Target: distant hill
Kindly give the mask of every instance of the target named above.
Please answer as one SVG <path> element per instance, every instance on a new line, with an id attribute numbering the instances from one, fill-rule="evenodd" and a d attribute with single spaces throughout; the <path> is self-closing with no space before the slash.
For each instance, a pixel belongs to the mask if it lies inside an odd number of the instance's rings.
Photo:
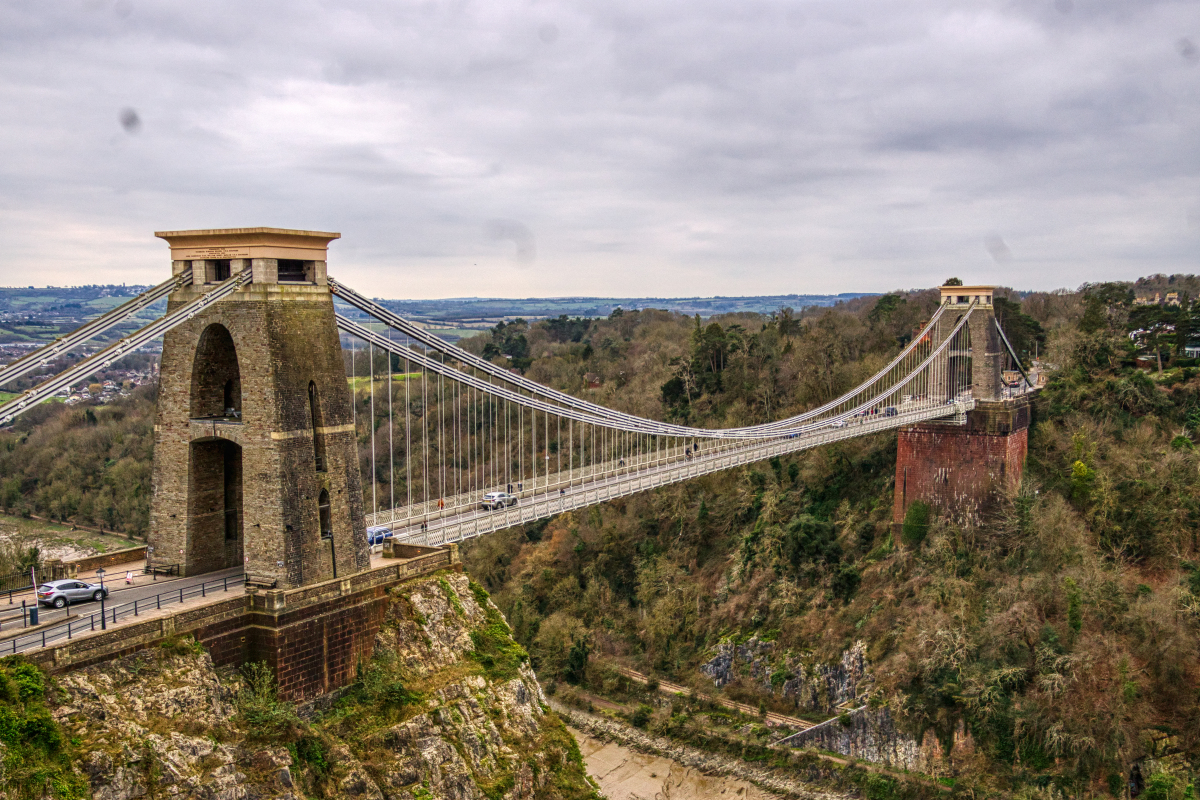
<path id="1" fill-rule="evenodd" d="M 628 310 L 659 309 L 705 317 L 729 313 L 769 313 L 787 307 L 797 310 L 814 306 L 827 307 L 862 297 L 877 296 L 870 293 L 843 293 L 828 295 L 791 294 L 758 296 L 666 297 L 636 297 L 614 298 L 591 297 L 525 298 L 453 298 L 433 300 L 378 300 L 390 310 L 417 318 L 464 321 L 519 317 L 530 319 L 567 315 L 571 317 L 607 317 L 617 308 Z"/>
<path id="2" fill-rule="evenodd" d="M 729 313 L 769 313 L 784 308 L 829 307 L 839 303 L 873 295 L 866 293 L 843 293 L 830 295 L 799 294 L 735 297 L 726 296 L 674 298 L 652 297 L 614 298 L 590 297 L 534 298 L 454 298 L 429 300 L 377 299 L 389 310 L 425 323 L 430 329 L 452 341 L 507 318 L 537 319 L 565 315 L 572 317 L 608 317 L 615 309 L 636 310 L 653 308 L 706 317 Z M 138 285 L 91 285 L 72 287 L 0 287 L 0 343 L 48 341 L 73 329 L 94 317 L 150 288 Z M 112 338 L 124 334 L 165 311 L 165 301 L 149 307 L 134 320 L 137 325 L 123 327 L 112 333 Z M 357 312 L 346 309 L 351 316 L 358 316 Z"/>

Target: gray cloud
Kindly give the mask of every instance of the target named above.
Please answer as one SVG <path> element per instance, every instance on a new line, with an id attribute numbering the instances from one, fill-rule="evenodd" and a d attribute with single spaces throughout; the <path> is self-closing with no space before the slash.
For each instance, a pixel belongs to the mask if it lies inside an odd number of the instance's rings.
<path id="1" fill-rule="evenodd" d="M 15 0 L 0 5 L 0 93 L 8 113 L 0 134 L 0 231 L 6 240 L 0 283 L 149 282 L 167 273 L 166 250 L 150 233 L 156 229 L 264 224 L 342 230 L 329 256 L 334 274 L 384 296 L 495 294 L 653 294 L 876 290 L 935 283 L 948 274 L 1039 289 L 1162 271 L 1195 271 L 1199 231 L 1192 221 L 1200 198 L 1200 86 L 1196 82 L 1198 21 L 1190 0 L 986 1 L 965 6 L 948 0 L 667 1 L 550 2 L 349 0 L 303 4 L 84 0 L 61 5 Z M 984 231 L 1004 230 L 1002 252 Z M 997 256 L 1019 242 L 1020 259 Z"/>
<path id="2" fill-rule="evenodd" d="M 536 259 L 536 245 L 533 233 L 528 227 L 519 221 L 503 219 L 488 220 L 484 230 L 490 239 L 497 241 L 512 241 L 515 246 L 514 258 L 517 263 L 524 264 L 531 264 Z"/>

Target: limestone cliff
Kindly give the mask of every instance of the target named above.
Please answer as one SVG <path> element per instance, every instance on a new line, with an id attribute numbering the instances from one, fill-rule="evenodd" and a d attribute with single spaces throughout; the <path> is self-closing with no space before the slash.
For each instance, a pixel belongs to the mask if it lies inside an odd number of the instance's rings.
<path id="1" fill-rule="evenodd" d="M 865 693 L 863 683 L 869 683 L 864 643 L 860 641 L 845 651 L 837 664 L 809 663 L 802 657 L 789 653 L 777 653 L 775 643 L 754 636 L 741 643 L 726 640 L 717 645 L 713 657 L 700 667 L 700 671 L 710 678 L 716 687 L 723 687 L 741 678 L 746 688 L 762 694 L 772 695 L 790 700 L 798 710 L 833 713 L 839 704 L 855 701 L 858 696 Z"/>
<path id="2" fill-rule="evenodd" d="M 523 650 L 512 641 L 506 624 L 486 595 L 460 574 L 448 574 L 407 583 L 393 589 L 386 622 L 377 638 L 373 660 L 359 666 L 359 683 L 311 707 L 296 709 L 275 700 L 269 673 L 253 666 L 238 673 L 215 670 L 207 653 L 188 641 L 157 647 L 60 676 L 48 699 L 77 774 L 83 776 L 96 800 L 125 800 L 142 797 L 190 797 L 229 800 L 301 797 L 480 800 L 594 797 L 573 739 L 547 706 Z M 48 783 L 43 794 L 65 796 Z"/>

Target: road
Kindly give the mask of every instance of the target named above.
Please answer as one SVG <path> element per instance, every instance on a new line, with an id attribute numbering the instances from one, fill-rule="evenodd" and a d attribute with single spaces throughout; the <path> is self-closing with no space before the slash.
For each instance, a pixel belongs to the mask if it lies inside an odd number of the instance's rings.
<path id="1" fill-rule="evenodd" d="M 701 700 L 716 704 L 752 717 L 759 716 L 759 710 L 755 707 L 724 698 L 695 691 L 683 686 L 659 680 L 659 692 L 670 695 L 680 694 L 693 696 Z M 794 728 L 802 731 L 814 727 L 817 723 L 800 718 L 769 711 L 764 716 L 767 724 Z M 648 680 L 647 676 L 628 668 L 617 666 L 616 671 L 644 685 Z"/>
<path id="2" fill-rule="evenodd" d="M 622 466 L 613 472 L 586 479 L 583 484 L 552 486 L 549 491 L 539 488 L 521 498 L 517 505 L 500 510 L 482 510 L 474 503 L 390 523 L 379 518 L 375 524 L 385 525 L 393 531 L 397 542 L 436 545 L 457 541 L 477 535 L 530 522 L 556 514 L 720 470 L 819 445 L 892 429 L 916 422 L 963 413 L 974 405 L 972 400 L 949 406 L 942 403 L 920 404 L 894 415 L 879 415 L 852 420 L 843 425 L 828 425 L 805 432 L 728 447 L 713 445 L 685 460 L 653 461 L 639 468 Z"/>
<path id="3" fill-rule="evenodd" d="M 240 580 L 242 569 L 238 567 L 191 577 L 162 579 L 127 588 L 122 585 L 110 588 L 110 593 L 105 602 L 106 611 L 111 614 L 114 607 L 121 607 L 136 601 L 149 600 L 156 595 L 169 593 L 172 597 L 164 597 L 164 604 L 173 599 L 177 603 L 180 590 L 187 594 L 206 582 L 211 587 L 216 582 L 230 579 L 230 591 L 234 590 L 234 579 L 238 578 L 237 591 L 242 591 Z M 39 623 L 65 622 L 69 616 L 72 621 L 96 615 L 98 628 L 100 604 L 92 601 L 74 603 L 67 609 L 61 610 L 41 607 Z M 20 611 L 18 606 L 12 613 L 6 609 L 2 618 L 3 632 L 6 636 L 14 632 L 14 626 L 20 626 Z M 66 637 L 65 630 L 58 630 L 52 627 L 46 630 L 48 643 Z M 30 636 L 31 641 L 22 641 L 17 648 L 17 652 L 41 646 L 40 636 L 35 643 Z M 0 644 L 0 654 L 11 652 L 11 643 L 3 640 Z M 128 621 L 122 614 L 121 623 Z M 215 591 L 220 592 L 222 587 L 218 585 Z M 106 580 L 106 586 L 112 586 Z"/>

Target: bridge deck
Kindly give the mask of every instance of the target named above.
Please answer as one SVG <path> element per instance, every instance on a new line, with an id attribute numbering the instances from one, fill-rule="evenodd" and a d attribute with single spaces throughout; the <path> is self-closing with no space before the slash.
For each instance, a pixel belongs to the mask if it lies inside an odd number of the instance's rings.
<path id="1" fill-rule="evenodd" d="M 445 509 L 439 517 L 431 516 L 415 519 L 406 516 L 398 523 L 379 522 L 392 528 L 397 542 L 436 546 L 527 523 L 591 505 L 734 467 L 830 443 L 893 429 L 920 422 L 951 417 L 956 424 L 965 424 L 965 414 L 974 407 L 974 401 L 969 399 L 950 405 L 943 404 L 918 407 L 889 416 L 879 415 L 851 420 L 842 427 L 829 427 L 784 438 L 726 446 L 699 453 L 689 459 L 653 463 L 642 468 L 602 475 L 573 485 L 552 483 L 540 491 L 531 491 L 514 506 L 496 510 L 483 510 L 476 505 L 484 492 L 503 490 L 503 486 L 481 490 L 469 504 Z"/>

